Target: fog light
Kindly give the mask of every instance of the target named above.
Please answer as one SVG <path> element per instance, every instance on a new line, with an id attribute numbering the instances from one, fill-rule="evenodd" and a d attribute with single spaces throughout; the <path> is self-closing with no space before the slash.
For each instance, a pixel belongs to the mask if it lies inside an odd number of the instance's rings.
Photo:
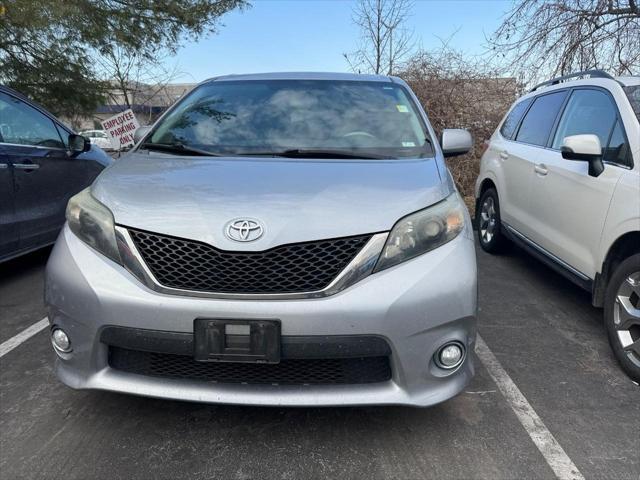
<path id="1" fill-rule="evenodd" d="M 442 346 L 438 351 L 435 356 L 436 363 L 442 368 L 447 369 L 452 369 L 458 367 L 464 359 L 465 351 L 464 346 L 458 342 L 451 342 Z"/>
<path id="2" fill-rule="evenodd" d="M 54 348 L 58 351 L 62 353 L 67 353 L 71 351 L 70 341 L 66 333 L 60 328 L 57 328 L 52 331 L 51 338 L 52 344 Z"/>

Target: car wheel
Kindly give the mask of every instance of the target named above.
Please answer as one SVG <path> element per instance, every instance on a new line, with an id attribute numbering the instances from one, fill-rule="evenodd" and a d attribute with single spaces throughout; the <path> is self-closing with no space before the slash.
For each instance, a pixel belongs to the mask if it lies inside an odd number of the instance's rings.
<path id="1" fill-rule="evenodd" d="M 492 188 L 487 190 L 481 195 L 476 216 L 477 222 L 479 243 L 483 250 L 490 253 L 497 253 L 503 250 L 507 240 L 504 236 L 501 230 L 500 212 L 498 196 L 496 190 Z"/>
<path id="2" fill-rule="evenodd" d="M 618 265 L 613 274 L 607 287 L 605 299 L 605 324 L 612 349 L 623 370 L 636 382 L 640 382 L 640 253 L 628 258 Z"/>

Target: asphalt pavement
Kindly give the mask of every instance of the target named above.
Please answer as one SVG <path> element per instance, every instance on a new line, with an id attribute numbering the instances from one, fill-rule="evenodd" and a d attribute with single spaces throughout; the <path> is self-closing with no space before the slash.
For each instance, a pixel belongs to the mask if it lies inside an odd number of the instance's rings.
<path id="1" fill-rule="evenodd" d="M 94 391 L 75 391 L 59 383 L 53 373 L 54 356 L 46 328 L 0 357 L 0 479 L 28 478 L 103 479 L 159 478 L 286 479 L 329 478 L 352 479 L 474 478 L 497 479 L 533 478 L 640 479 L 640 389 L 620 371 L 609 349 L 602 323 L 602 311 L 591 307 L 588 294 L 514 247 L 509 253 L 494 258 L 478 250 L 480 289 L 479 331 L 488 349 L 477 362 L 477 376 L 463 393 L 445 403 L 426 409 L 399 407 L 335 408 L 260 408 L 220 406 L 161 400 Z M 47 249 L 0 265 L 0 345 L 46 316 L 42 298 Z M 558 454 L 572 466 L 566 478 L 558 467 Z M 495 364 L 487 366 L 486 354 L 495 359 Z M 556 449 L 550 448 L 548 440 L 555 440 Z M 496 365 L 501 366 L 502 376 L 496 374 Z"/>

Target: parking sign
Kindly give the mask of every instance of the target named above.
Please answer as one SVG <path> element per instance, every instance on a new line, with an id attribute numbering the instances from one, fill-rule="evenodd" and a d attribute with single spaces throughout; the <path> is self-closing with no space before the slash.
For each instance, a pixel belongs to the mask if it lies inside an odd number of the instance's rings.
<path id="1" fill-rule="evenodd" d="M 131 109 L 128 109 L 102 122 L 102 126 L 105 131 L 107 131 L 112 140 L 112 142 L 118 150 L 134 145 L 134 132 L 140 127 L 139 123 Z"/>

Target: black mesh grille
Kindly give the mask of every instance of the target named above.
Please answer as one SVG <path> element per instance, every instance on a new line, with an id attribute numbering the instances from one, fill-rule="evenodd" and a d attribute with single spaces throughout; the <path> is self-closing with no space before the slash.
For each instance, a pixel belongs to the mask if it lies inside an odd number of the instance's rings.
<path id="1" fill-rule="evenodd" d="M 324 289 L 356 255 L 370 239 L 370 235 L 285 245 L 261 252 L 232 252 L 219 250 L 209 245 L 200 242 L 133 230 L 129 230 L 136 246 L 152 273 L 162 285 L 175 288 L 208 292 L 235 293 L 290 293 L 314 291 Z"/>
<path id="2" fill-rule="evenodd" d="M 112 368 L 142 375 L 169 378 L 189 379 L 211 381 L 219 383 L 273 384 L 288 385 L 323 384 L 357 384 L 383 382 L 391 379 L 391 371 L 388 357 L 345 358 L 337 359 L 284 359 L 278 364 L 198 362 L 189 356 L 136 351 L 110 346 L 109 355 L 109 363 Z"/>

